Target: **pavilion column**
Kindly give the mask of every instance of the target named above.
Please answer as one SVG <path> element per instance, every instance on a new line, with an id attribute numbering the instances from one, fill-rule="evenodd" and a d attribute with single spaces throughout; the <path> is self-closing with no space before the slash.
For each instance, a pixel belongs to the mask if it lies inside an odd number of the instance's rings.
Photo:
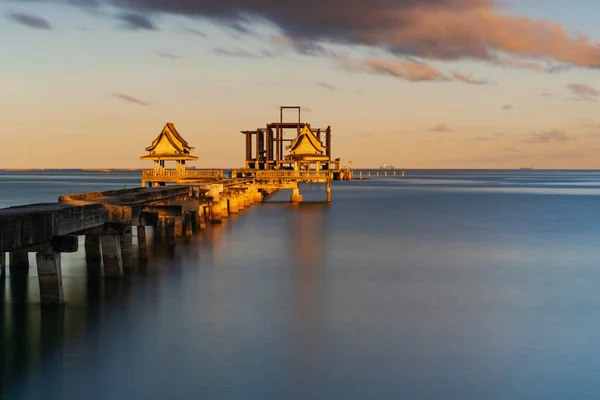
<path id="1" fill-rule="evenodd" d="M 37 266 L 41 305 L 54 304 L 59 305 L 64 303 L 64 295 L 62 282 L 61 261 L 61 254 L 56 252 L 40 252 L 36 254 Z"/>

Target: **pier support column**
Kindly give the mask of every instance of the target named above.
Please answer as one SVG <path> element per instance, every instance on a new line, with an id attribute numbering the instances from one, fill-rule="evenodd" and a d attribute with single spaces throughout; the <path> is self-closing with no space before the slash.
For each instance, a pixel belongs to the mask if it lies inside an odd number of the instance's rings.
<path id="1" fill-rule="evenodd" d="M 328 182 L 326 188 L 327 200 L 326 200 L 328 203 L 331 202 L 331 184 L 332 183 Z"/>
<path id="2" fill-rule="evenodd" d="M 187 239 L 191 238 L 193 234 L 191 213 L 187 211 L 184 215 L 183 226 L 184 234 Z"/>
<path id="3" fill-rule="evenodd" d="M 132 226 L 127 224 L 124 228 L 124 232 L 119 236 L 120 243 L 123 268 L 132 268 L 133 264 L 133 245 Z"/>
<path id="4" fill-rule="evenodd" d="M 197 211 L 191 211 L 190 213 L 191 219 L 192 233 L 196 233 L 200 231 L 200 213 Z"/>
<path id="5" fill-rule="evenodd" d="M 86 262 L 99 262 L 101 259 L 101 249 L 100 234 L 86 234 L 85 237 L 85 245 L 84 243 Z"/>
<path id="6" fill-rule="evenodd" d="M 28 252 L 19 251 L 15 252 L 11 252 L 9 255 L 9 261 L 11 272 L 17 270 L 27 270 L 29 267 L 29 263 Z"/>
<path id="7" fill-rule="evenodd" d="M 179 237 L 183 236 L 183 220 L 184 216 L 182 216 L 174 219 L 174 223 L 175 235 Z"/>
<path id="8" fill-rule="evenodd" d="M 224 198 L 220 200 L 221 218 L 223 219 L 227 219 L 229 215 L 229 213 L 228 200 Z"/>
<path id="9" fill-rule="evenodd" d="M 206 229 L 207 227 L 208 207 L 204 206 L 200 206 L 199 210 L 200 226 L 201 229 Z"/>
<path id="10" fill-rule="evenodd" d="M 36 254 L 37 267 L 39 282 L 40 298 L 41 304 L 46 305 L 52 304 L 59 305 L 64 303 L 64 295 L 62 282 L 61 263 L 61 254 L 56 252 L 40 252 Z"/>
<path id="11" fill-rule="evenodd" d="M 101 238 L 102 250 L 102 255 L 104 267 L 104 276 L 107 278 L 119 278 L 123 277 L 123 265 L 121 248 L 120 235 L 114 234 L 103 234 Z"/>
<path id="12" fill-rule="evenodd" d="M 165 220 L 165 231 L 167 239 L 167 244 L 169 248 L 170 249 L 174 249 L 176 244 L 176 218 L 174 217 L 166 217 Z"/>
<path id="13" fill-rule="evenodd" d="M 303 197 L 300 193 L 300 191 L 298 185 L 292 189 L 292 194 L 290 198 L 290 201 L 293 203 L 300 203 L 303 201 Z"/>
<path id="14" fill-rule="evenodd" d="M 220 201 L 215 201 L 217 202 L 213 202 L 210 208 L 210 215 L 211 223 L 215 224 L 219 224 L 222 223 L 222 210 Z"/>
<path id="15" fill-rule="evenodd" d="M 255 198 L 255 202 L 259 203 L 262 202 L 263 198 L 263 196 L 261 192 L 257 190 L 254 194 Z"/>
<path id="16" fill-rule="evenodd" d="M 239 211 L 239 204 L 237 194 L 233 194 L 229 200 L 229 212 L 232 214 L 237 214 Z"/>
<path id="17" fill-rule="evenodd" d="M 6 253 L 0 252 L 0 279 L 3 279 L 5 276 L 6 275 L 5 271 L 6 267 Z"/>
<path id="18" fill-rule="evenodd" d="M 148 258 L 147 253 L 147 248 L 146 231 L 145 226 L 138 226 L 137 229 L 138 248 L 139 252 L 139 259 L 141 260 L 145 260 Z"/>

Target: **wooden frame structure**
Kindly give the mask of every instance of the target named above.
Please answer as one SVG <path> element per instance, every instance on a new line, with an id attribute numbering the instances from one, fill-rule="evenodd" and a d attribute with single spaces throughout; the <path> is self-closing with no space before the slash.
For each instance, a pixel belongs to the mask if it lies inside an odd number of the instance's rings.
<path id="1" fill-rule="evenodd" d="M 307 123 L 301 121 L 301 107 L 297 106 L 280 106 L 280 118 L 279 122 L 268 123 L 265 128 L 258 128 L 255 130 L 247 130 L 240 132 L 245 135 L 246 147 L 245 159 L 247 169 L 256 170 L 267 170 L 294 169 L 294 161 L 284 154 L 285 147 L 285 143 L 294 141 L 302 132 L 307 127 L 313 132 L 317 140 L 322 143 L 322 137 L 324 136 L 325 142 L 323 146 L 326 158 L 321 164 L 318 169 L 323 170 L 330 170 L 339 169 L 339 160 L 332 161 L 331 157 L 332 153 L 332 149 L 331 145 L 332 133 L 331 127 L 314 129 Z M 291 110 L 289 109 L 297 110 L 298 117 L 297 121 L 284 121 L 283 117 L 284 110 Z M 290 137 L 290 131 L 294 133 L 294 137 Z"/>

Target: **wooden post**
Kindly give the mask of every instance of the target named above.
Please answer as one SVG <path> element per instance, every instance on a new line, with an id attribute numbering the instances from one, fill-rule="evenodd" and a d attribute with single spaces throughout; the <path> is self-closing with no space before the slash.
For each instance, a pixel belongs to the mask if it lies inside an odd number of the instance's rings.
<path id="1" fill-rule="evenodd" d="M 59 305 L 64 303 L 64 295 L 62 282 L 61 261 L 61 254 L 54 252 L 40 252 L 36 254 L 37 267 L 39 283 L 40 297 L 41 304 L 46 305 L 52 304 Z"/>
<path id="2" fill-rule="evenodd" d="M 326 191 L 327 196 L 327 200 L 326 200 L 328 203 L 331 202 L 331 182 L 327 182 Z"/>
<path id="3" fill-rule="evenodd" d="M 146 260 L 148 257 L 147 252 L 147 248 L 146 231 L 145 226 L 138 226 L 137 229 L 138 248 L 139 252 L 139 259 L 142 260 Z"/>

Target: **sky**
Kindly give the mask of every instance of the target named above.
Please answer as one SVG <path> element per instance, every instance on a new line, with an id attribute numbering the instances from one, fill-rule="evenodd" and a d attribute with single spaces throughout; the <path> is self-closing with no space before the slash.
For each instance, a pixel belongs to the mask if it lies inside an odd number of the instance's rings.
<path id="1" fill-rule="evenodd" d="M 172 122 L 195 150 L 197 168 L 243 167 L 245 144 L 241 130 L 256 129 L 279 119 L 279 105 L 302 106 L 302 120 L 316 127 L 333 127 L 333 156 L 342 158 L 342 164 L 365 169 L 387 163 L 398 168 L 600 168 L 600 14 L 600 3 L 595 0 L 306 0 L 299 2 L 267 0 L 0 0 L 0 77 L 3 131 L 0 135 L 0 168 L 151 168 L 151 164 L 138 159 L 167 122 Z"/>

